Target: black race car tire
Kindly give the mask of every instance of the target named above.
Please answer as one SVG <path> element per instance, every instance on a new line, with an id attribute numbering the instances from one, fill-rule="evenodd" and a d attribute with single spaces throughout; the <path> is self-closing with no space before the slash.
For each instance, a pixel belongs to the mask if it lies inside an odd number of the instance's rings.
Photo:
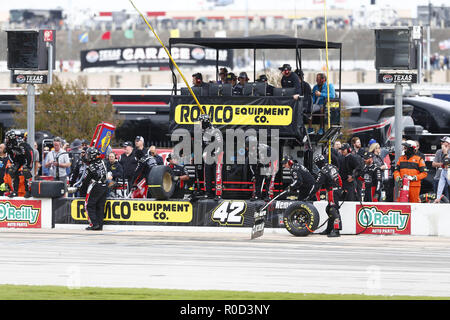
<path id="1" fill-rule="evenodd" d="M 283 219 L 285 227 L 292 235 L 302 237 L 307 236 L 315 231 L 319 225 L 319 221 L 320 217 L 318 211 L 312 203 L 304 202 L 294 202 L 286 209 L 283 215 Z"/>
<path id="2" fill-rule="evenodd" d="M 150 192 L 151 197 L 160 200 L 167 200 L 173 195 L 175 187 L 175 183 L 172 178 L 172 171 L 170 167 L 163 165 L 157 165 L 152 168 L 149 174 L 148 183 L 148 188 Z"/>

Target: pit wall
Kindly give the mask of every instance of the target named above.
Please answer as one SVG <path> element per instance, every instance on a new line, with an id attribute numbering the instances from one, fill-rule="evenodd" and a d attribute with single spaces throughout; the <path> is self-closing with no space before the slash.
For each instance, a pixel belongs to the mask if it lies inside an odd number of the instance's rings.
<path id="1" fill-rule="evenodd" d="M 159 201 L 149 199 L 143 200 L 131 200 L 107 199 L 104 230 L 179 230 L 188 227 L 199 230 L 247 232 L 253 225 L 253 215 L 265 202 L 253 202 L 246 200 L 201 200 L 191 203 L 183 200 Z M 425 236 L 450 236 L 450 204 L 370 203 L 344 202 L 340 209 L 342 220 L 341 234 L 355 234 L 360 233 L 377 235 L 398 234 Z M 80 198 L 36 199 L 13 198 L 0 197 L 0 228 L 83 229 L 87 224 L 87 218 L 84 209 L 84 199 Z M 283 221 L 283 211 L 295 201 L 287 200 L 273 202 L 267 212 L 266 232 L 286 232 Z M 325 229 L 327 216 L 325 210 L 328 203 L 321 201 L 313 203 L 320 216 L 319 228 L 314 233 L 319 233 Z"/>

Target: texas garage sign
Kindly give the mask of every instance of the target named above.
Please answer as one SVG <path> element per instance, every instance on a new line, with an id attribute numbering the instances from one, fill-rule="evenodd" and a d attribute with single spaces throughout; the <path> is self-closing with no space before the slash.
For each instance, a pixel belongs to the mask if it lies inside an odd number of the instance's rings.
<path id="1" fill-rule="evenodd" d="M 153 46 L 147 46 L 143 47 L 126 47 L 84 50 L 80 52 L 81 70 L 88 68 L 109 67 L 135 67 L 141 69 L 145 69 L 153 67 L 167 67 L 169 62 L 168 56 L 163 47 Z M 228 49 L 216 51 L 215 49 L 199 47 L 175 47 L 171 49 L 171 54 L 178 65 L 207 66 L 215 66 L 217 54 L 219 65 L 232 67 L 233 58 L 233 51 Z"/>

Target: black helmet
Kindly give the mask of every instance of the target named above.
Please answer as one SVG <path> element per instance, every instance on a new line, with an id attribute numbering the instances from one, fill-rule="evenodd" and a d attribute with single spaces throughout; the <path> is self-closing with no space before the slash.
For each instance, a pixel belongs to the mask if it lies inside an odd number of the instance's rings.
<path id="1" fill-rule="evenodd" d="M 100 153 L 98 149 L 93 147 L 89 147 L 86 151 L 86 161 L 88 162 L 92 162 L 99 158 Z"/>
<path id="2" fill-rule="evenodd" d="M 12 129 L 10 130 L 8 130 L 5 134 L 5 142 L 10 144 L 14 144 L 17 143 L 18 137 L 19 132 L 15 132 L 17 131 Z"/>
<path id="3" fill-rule="evenodd" d="M 313 161 L 316 165 L 317 167 L 322 168 L 325 164 L 325 157 L 321 154 L 316 154 L 313 159 Z"/>

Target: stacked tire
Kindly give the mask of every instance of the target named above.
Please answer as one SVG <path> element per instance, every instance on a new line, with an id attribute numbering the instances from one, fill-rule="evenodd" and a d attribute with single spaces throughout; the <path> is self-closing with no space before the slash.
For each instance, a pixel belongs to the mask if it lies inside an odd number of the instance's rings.
<path id="1" fill-rule="evenodd" d="M 175 187 L 175 183 L 172 178 L 172 169 L 168 166 L 162 165 L 158 165 L 153 167 L 150 171 L 148 178 L 148 186 L 150 193 L 151 197 L 160 200 L 167 200 L 173 195 Z"/>

